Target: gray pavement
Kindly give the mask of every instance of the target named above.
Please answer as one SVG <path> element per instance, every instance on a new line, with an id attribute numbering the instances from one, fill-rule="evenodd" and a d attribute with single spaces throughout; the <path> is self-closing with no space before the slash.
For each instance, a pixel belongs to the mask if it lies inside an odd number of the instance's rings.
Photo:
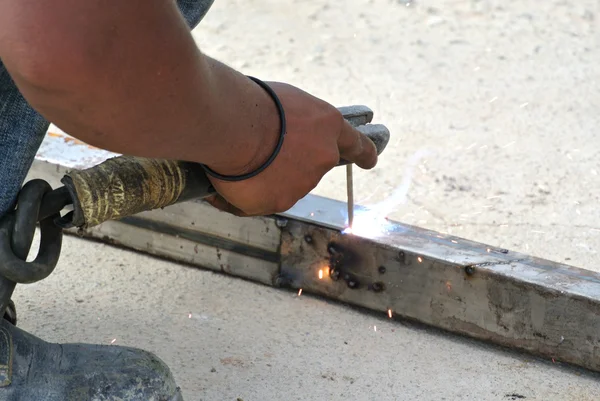
<path id="1" fill-rule="evenodd" d="M 599 34 L 600 2 L 587 0 L 569 4 L 561 1 L 419 1 L 411 3 L 389 0 L 346 1 L 218 0 L 195 35 L 202 50 L 250 75 L 292 83 L 339 106 L 362 103 L 374 108 L 377 120 L 389 126 L 394 137 L 377 168 L 369 172 L 355 171 L 356 198 L 375 202 L 387 198 L 407 175 L 406 162 L 422 149 L 432 152 L 413 171 L 407 198 L 391 215 L 394 219 L 593 270 L 600 271 L 597 259 L 600 246 L 600 191 Z M 600 385 L 597 376 L 428 329 L 402 323 L 304 295 L 296 295 L 75 238 L 67 238 L 61 263 L 53 275 L 38 284 L 17 287 L 16 298 L 23 327 L 48 340 L 110 343 L 139 346 L 156 352 L 171 366 L 188 400 L 483 400 L 598 400 Z M 343 168 L 328 175 L 314 193 L 344 200 Z"/>

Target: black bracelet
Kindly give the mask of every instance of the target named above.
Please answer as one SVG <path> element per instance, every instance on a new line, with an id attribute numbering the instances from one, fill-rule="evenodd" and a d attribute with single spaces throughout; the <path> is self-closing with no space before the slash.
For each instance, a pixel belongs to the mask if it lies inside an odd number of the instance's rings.
<path id="1" fill-rule="evenodd" d="M 273 152 L 267 161 L 257 169 L 247 174 L 237 176 L 220 174 L 211 169 L 207 166 L 203 164 L 202 165 L 206 173 L 218 179 L 226 181 L 242 181 L 254 177 L 266 169 L 275 159 L 281 150 L 286 132 L 286 121 L 284 109 L 277 95 L 267 84 L 256 78 L 249 76 L 248 77 L 262 87 L 272 98 L 277 106 L 280 117 L 281 127 L 278 142 Z"/>

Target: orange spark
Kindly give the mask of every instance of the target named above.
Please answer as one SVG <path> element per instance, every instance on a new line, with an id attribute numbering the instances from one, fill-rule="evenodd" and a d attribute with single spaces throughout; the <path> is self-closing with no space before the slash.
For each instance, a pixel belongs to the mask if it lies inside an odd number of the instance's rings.
<path id="1" fill-rule="evenodd" d="M 298 295 L 299 296 L 301 296 L 302 292 L 302 287 L 300 290 L 299 288 Z"/>
<path id="2" fill-rule="evenodd" d="M 392 310 L 390 309 L 388 309 L 388 317 L 391 318 L 392 318 Z"/>

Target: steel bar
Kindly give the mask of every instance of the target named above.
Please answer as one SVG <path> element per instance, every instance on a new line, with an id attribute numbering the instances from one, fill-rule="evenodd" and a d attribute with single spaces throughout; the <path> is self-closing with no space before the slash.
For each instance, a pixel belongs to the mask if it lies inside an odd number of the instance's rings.
<path id="1" fill-rule="evenodd" d="M 84 236 L 99 239 L 160 256 L 223 272 L 270 285 L 298 289 L 379 312 L 400 319 L 410 319 L 452 332 L 600 372 L 600 274 L 590 271 L 395 222 L 390 222 L 382 235 L 366 237 L 341 233 L 346 221 L 346 203 L 309 195 L 287 212 L 277 216 L 254 218 L 239 218 L 217 211 L 201 201 L 190 201 L 117 221 L 109 221 L 83 232 Z M 106 153 L 54 135 L 47 137 L 37 157 L 31 177 L 47 179 L 56 187 L 65 172 L 71 168 L 86 168 L 101 162 Z M 364 210 L 358 205 L 355 212 Z"/>

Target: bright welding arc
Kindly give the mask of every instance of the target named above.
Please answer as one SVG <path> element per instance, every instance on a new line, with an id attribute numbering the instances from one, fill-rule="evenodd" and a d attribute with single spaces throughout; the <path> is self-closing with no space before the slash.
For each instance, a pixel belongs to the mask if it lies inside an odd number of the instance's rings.
<path id="1" fill-rule="evenodd" d="M 402 183 L 393 192 L 390 197 L 372 206 L 359 211 L 353 218 L 351 225 L 342 232 L 345 234 L 354 234 L 372 238 L 377 237 L 386 233 L 391 224 L 386 218 L 398 207 L 406 202 L 408 193 L 413 179 L 414 171 L 420 160 L 432 153 L 427 150 L 418 150 L 407 163 Z"/>

